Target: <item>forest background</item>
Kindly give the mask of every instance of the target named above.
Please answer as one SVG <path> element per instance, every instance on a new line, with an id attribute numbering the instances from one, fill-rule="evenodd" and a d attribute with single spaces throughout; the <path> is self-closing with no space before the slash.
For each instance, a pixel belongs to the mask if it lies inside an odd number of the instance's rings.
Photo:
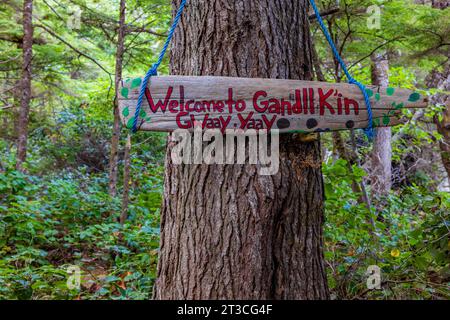
<path id="1" fill-rule="evenodd" d="M 4 0 L 0 6 L 0 299 L 150 299 L 156 273 L 159 242 L 159 213 L 162 197 L 166 134 L 143 132 L 133 135 L 119 124 L 115 100 L 117 83 L 123 78 L 141 76 L 156 59 L 171 22 L 172 8 L 167 0 Z M 321 134 L 326 203 L 325 252 L 329 284 L 333 299 L 450 299 L 450 186 L 449 182 L 450 166 L 450 16 L 449 1 L 411 1 L 319 0 L 321 10 L 335 42 L 354 76 L 363 83 L 381 84 L 417 90 L 430 97 L 430 107 L 420 112 L 405 111 L 406 123 L 392 129 L 381 129 L 375 141 L 369 142 L 361 131 Z M 314 44 L 314 70 L 317 81 L 345 82 L 342 71 L 330 51 L 311 11 L 310 21 Z M 378 266 L 381 277 L 380 289 L 372 289 L 368 284 L 370 266 Z M 80 287 L 67 284 L 76 273 L 81 272 Z M 160 69 L 160 74 L 168 74 L 168 58 Z"/>

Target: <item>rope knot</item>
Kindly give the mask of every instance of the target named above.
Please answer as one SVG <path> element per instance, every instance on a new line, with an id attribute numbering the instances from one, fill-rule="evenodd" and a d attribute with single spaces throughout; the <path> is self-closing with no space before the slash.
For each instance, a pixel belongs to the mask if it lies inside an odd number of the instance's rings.
<path id="1" fill-rule="evenodd" d="M 150 70 L 149 71 L 149 75 L 152 76 L 156 76 L 158 75 L 157 68 L 159 67 L 154 64 Z"/>

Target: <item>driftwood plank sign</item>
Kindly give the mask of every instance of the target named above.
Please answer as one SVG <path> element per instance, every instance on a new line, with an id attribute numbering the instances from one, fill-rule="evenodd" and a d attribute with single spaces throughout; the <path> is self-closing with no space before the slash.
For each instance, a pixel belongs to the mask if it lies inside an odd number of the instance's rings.
<path id="1" fill-rule="evenodd" d="M 269 129 L 278 129 L 282 132 L 315 132 L 341 130 L 355 128 L 366 128 L 368 124 L 368 114 L 362 93 L 357 86 L 342 83 L 336 84 L 331 83 L 291 80 L 219 77 L 164 76 L 162 77 L 152 77 L 146 90 L 138 122 L 138 129 L 150 131 L 173 131 L 177 129 L 192 129 L 196 126 L 200 126 L 204 129 L 219 129 L 223 132 L 227 129 Z M 392 126 L 401 122 L 401 108 L 425 108 L 428 102 L 427 98 L 411 90 L 368 86 L 367 91 L 372 100 L 373 126 Z M 142 78 L 125 80 L 120 91 L 119 105 L 122 122 L 128 127 L 132 126 Z"/>

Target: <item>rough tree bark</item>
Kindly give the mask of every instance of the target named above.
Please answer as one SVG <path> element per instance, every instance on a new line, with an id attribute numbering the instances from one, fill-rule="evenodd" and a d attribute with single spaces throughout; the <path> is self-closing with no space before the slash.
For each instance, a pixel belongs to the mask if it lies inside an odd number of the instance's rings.
<path id="1" fill-rule="evenodd" d="M 23 170 L 22 165 L 26 158 L 29 115 L 31 95 L 32 59 L 33 33 L 32 17 L 33 5 L 33 0 L 25 0 L 23 6 L 23 30 L 24 34 L 23 39 L 23 51 L 22 74 L 22 80 L 21 87 L 22 91 L 19 115 L 18 123 L 17 127 L 18 131 L 16 168 L 19 170 Z"/>
<path id="2" fill-rule="evenodd" d="M 171 145 L 167 148 L 164 199 L 161 218 L 161 234 L 160 257 L 154 295 L 155 299 L 327 299 L 329 295 L 323 258 L 322 227 L 324 220 L 323 199 L 324 195 L 319 141 L 301 143 L 299 135 L 292 134 L 280 137 L 280 172 L 273 176 L 260 176 L 253 165 L 173 165 L 170 157 Z M 307 11 L 307 1 L 289 0 L 262 0 L 246 1 L 224 0 L 192 0 L 188 3 L 173 42 L 171 69 L 172 74 L 312 79 L 311 43 Z M 177 7 L 181 1 L 175 0 L 173 4 Z"/>
<path id="3" fill-rule="evenodd" d="M 117 193 L 118 169 L 118 152 L 120 137 L 120 119 L 118 103 L 118 99 L 120 83 L 122 79 L 122 70 L 124 50 L 125 30 L 126 0 L 120 0 L 120 12 L 118 34 L 115 70 L 115 95 L 113 111 L 114 115 L 114 121 L 111 142 L 111 146 L 109 170 L 109 194 L 113 197 L 115 197 Z"/>
<path id="4" fill-rule="evenodd" d="M 387 195 L 391 189 L 392 183 L 392 151 L 391 144 L 392 134 L 390 126 L 385 128 L 377 128 L 377 133 L 374 139 L 373 149 L 371 155 L 370 179 L 372 190 L 372 196 L 380 196 Z M 373 54 L 371 58 L 372 62 L 372 68 L 371 72 L 373 85 L 385 86 L 389 86 L 389 61 L 386 54 Z"/>

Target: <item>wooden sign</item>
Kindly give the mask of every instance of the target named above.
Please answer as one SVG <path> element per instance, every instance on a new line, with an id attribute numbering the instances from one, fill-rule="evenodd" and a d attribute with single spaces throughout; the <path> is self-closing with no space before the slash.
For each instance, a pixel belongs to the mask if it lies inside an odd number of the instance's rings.
<path id="1" fill-rule="evenodd" d="M 138 123 L 139 130 L 156 131 L 172 131 L 178 129 L 186 129 L 193 130 L 194 126 L 200 126 L 204 129 L 219 129 L 223 132 L 227 129 L 278 129 L 282 132 L 319 132 L 368 127 L 368 115 L 363 95 L 357 86 L 343 83 L 331 83 L 290 80 L 221 77 L 163 76 L 151 78 L 143 102 Z M 392 126 L 401 123 L 402 109 L 426 108 L 428 99 L 416 92 L 402 89 L 368 86 L 367 91 L 372 100 L 373 126 Z M 131 129 L 133 121 L 142 78 L 125 80 L 120 91 L 119 105 L 122 122 Z"/>

